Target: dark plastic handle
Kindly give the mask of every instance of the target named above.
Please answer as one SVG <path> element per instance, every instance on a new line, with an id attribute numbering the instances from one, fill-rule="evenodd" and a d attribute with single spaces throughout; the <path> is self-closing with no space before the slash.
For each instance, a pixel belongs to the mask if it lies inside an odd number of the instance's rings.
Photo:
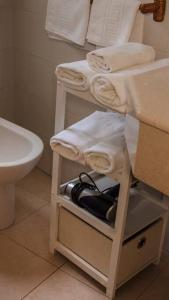
<path id="1" fill-rule="evenodd" d="M 144 247 L 146 243 L 147 240 L 146 237 L 144 237 L 140 239 L 138 243 L 137 248 L 140 249 Z"/>

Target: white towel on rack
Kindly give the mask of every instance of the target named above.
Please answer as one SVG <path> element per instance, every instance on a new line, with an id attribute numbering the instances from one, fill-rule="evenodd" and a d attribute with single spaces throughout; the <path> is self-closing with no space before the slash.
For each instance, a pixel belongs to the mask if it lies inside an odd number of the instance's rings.
<path id="1" fill-rule="evenodd" d="M 47 12 L 46 21 L 46 30 L 50 37 L 50 35 L 62 38 L 73 42 L 83 46 L 85 42 L 87 31 L 90 13 L 90 0 L 48 0 Z"/>
<path id="2" fill-rule="evenodd" d="M 51 138 L 50 144 L 52 149 L 62 156 L 66 158 L 74 161 L 78 161 L 85 164 L 84 151 L 103 140 L 112 135 L 112 131 L 115 135 L 120 130 L 122 125 L 124 122 L 124 117 L 118 114 L 110 112 L 103 112 L 97 111 L 82 120 L 69 127 L 58 134 Z"/>
<path id="3" fill-rule="evenodd" d="M 121 173 L 124 163 L 124 151 L 125 147 L 124 130 L 124 124 L 126 123 L 122 123 L 122 125 L 117 134 L 115 134 L 112 130 L 112 135 L 106 138 L 102 141 L 88 149 L 84 152 L 85 156 L 86 163 L 94 170 L 97 172 L 104 174 L 109 174 L 115 172 Z"/>
<path id="4" fill-rule="evenodd" d="M 58 79 L 65 83 L 68 87 L 82 91 L 85 91 L 89 89 L 90 80 L 92 76 L 96 74 L 89 66 L 87 61 L 85 60 L 81 60 L 83 61 L 78 61 L 70 63 L 61 64 L 57 66 L 55 73 Z"/>
<path id="5" fill-rule="evenodd" d="M 134 66 L 148 63 L 155 60 L 155 50 L 150 46 L 144 45 L 140 43 L 133 43 L 129 42 L 131 43 L 126 43 L 119 45 L 110 46 L 105 48 L 98 49 L 88 53 L 87 55 L 87 59 L 88 63 L 92 70 L 96 72 L 105 73 L 111 73 L 120 70 L 128 68 Z"/>
<path id="6" fill-rule="evenodd" d="M 135 19 L 140 5 L 140 1 L 136 0 L 94 0 L 92 7 L 87 36 L 87 40 L 92 43 L 101 46 L 106 46 L 121 43 L 128 42 L 132 31 Z"/>
<path id="7" fill-rule="evenodd" d="M 108 74 L 100 74 L 96 75 L 92 78 L 90 88 L 93 95 L 97 101 L 106 107 L 118 112 L 122 113 L 126 113 L 132 111 L 132 104 L 130 98 L 128 94 L 127 83 L 128 78 L 135 75 L 143 74 L 152 70 L 156 70 L 166 65 L 166 59 L 158 61 L 155 61 L 146 65 L 135 67 L 114 73 Z"/>

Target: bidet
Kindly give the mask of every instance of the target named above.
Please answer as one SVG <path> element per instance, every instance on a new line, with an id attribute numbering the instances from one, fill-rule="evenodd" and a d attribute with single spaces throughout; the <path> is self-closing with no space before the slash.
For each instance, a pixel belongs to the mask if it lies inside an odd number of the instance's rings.
<path id="1" fill-rule="evenodd" d="M 41 140 L 38 136 L 31 132 L 17 125 L 2 118 L 0 118 L 0 230 L 8 227 L 14 222 L 15 216 L 15 184 L 21 179 L 27 175 L 35 166 L 38 162 L 40 158 L 43 151 L 43 144 Z"/>

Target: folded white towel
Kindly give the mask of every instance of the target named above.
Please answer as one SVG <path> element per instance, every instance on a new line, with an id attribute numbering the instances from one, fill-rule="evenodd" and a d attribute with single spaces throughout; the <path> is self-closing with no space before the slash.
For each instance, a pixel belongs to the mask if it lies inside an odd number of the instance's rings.
<path id="1" fill-rule="evenodd" d="M 92 114 L 86 118 L 80 121 L 61 132 L 53 137 L 52 137 L 50 142 L 52 149 L 64 157 L 71 160 L 78 161 L 85 164 L 84 154 L 85 149 L 86 150 L 95 144 L 99 143 L 101 139 L 103 141 L 112 135 L 112 133 L 117 134 L 124 124 L 125 118 L 121 115 L 110 112 L 103 112 L 97 111 Z"/>
<path id="2" fill-rule="evenodd" d="M 48 37 L 54 40 L 58 40 L 58 41 L 67 43 L 74 46 L 75 47 L 79 49 L 88 50 L 86 51 L 91 51 L 95 49 L 96 47 L 93 45 L 87 42 L 87 40 L 86 40 L 84 45 L 83 46 L 76 44 L 71 41 L 67 39 L 62 37 L 62 38 L 56 34 L 52 33 L 48 33 Z"/>
<path id="3" fill-rule="evenodd" d="M 102 46 L 106 46 L 115 44 L 122 43 L 129 41 L 132 30 L 137 12 L 140 5 L 140 1 L 136 0 L 94 0 L 93 3 L 90 18 L 88 31 L 87 36 L 87 40 L 92 43 L 96 45 Z"/>
<path id="4" fill-rule="evenodd" d="M 118 133 L 115 135 L 112 131 L 112 135 L 104 140 L 88 149 L 84 152 L 85 156 L 85 159 L 87 163 L 91 168 L 97 172 L 104 174 L 109 174 L 115 172 L 115 171 L 119 173 L 121 172 L 124 164 L 124 156 L 125 142 L 123 132 L 124 134 L 124 127 L 122 126 Z"/>
<path id="5" fill-rule="evenodd" d="M 77 61 L 75 62 L 62 64 L 58 65 L 55 72 L 58 79 L 64 82 L 68 87 L 82 91 L 89 89 L 90 80 L 92 76 L 96 74 L 89 66 L 87 61 L 85 60 L 81 61 Z"/>
<path id="6" fill-rule="evenodd" d="M 90 0 L 52 0 L 48 0 L 47 12 L 46 21 L 46 30 L 50 36 L 52 33 L 52 37 L 60 37 L 64 39 L 69 40 L 73 42 L 83 46 L 85 42 L 87 31 L 90 13 Z"/>
<path id="7" fill-rule="evenodd" d="M 158 61 L 155 61 L 149 64 L 136 67 L 115 73 L 107 74 L 100 74 L 96 75 L 92 78 L 90 88 L 91 92 L 97 101 L 106 107 L 118 112 L 125 113 L 130 112 L 132 108 L 132 104 L 128 95 L 128 91 L 126 83 L 129 77 L 139 74 L 143 74 L 147 72 L 161 68 L 162 66 L 166 67 L 166 59 Z"/>
<path id="8" fill-rule="evenodd" d="M 111 46 L 104 48 L 98 49 L 88 53 L 87 56 L 87 60 L 91 69 L 92 69 L 97 72 L 104 73 L 111 73 L 120 70 L 128 68 L 134 66 L 148 63 L 155 60 L 155 50 L 150 46 L 144 45 L 140 43 L 123 43 L 125 44 Z"/>

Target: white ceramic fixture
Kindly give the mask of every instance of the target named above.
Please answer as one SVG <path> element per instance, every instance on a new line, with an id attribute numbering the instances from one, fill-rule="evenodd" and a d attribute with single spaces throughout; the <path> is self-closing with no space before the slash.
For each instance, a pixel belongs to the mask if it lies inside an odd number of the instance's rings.
<path id="1" fill-rule="evenodd" d="M 41 140 L 38 136 L 31 132 L 4 119 L 0 117 L 0 230 L 8 227 L 14 222 L 15 214 L 15 183 L 21 179 L 29 173 L 35 166 L 39 160 L 43 151 L 43 144 Z"/>

